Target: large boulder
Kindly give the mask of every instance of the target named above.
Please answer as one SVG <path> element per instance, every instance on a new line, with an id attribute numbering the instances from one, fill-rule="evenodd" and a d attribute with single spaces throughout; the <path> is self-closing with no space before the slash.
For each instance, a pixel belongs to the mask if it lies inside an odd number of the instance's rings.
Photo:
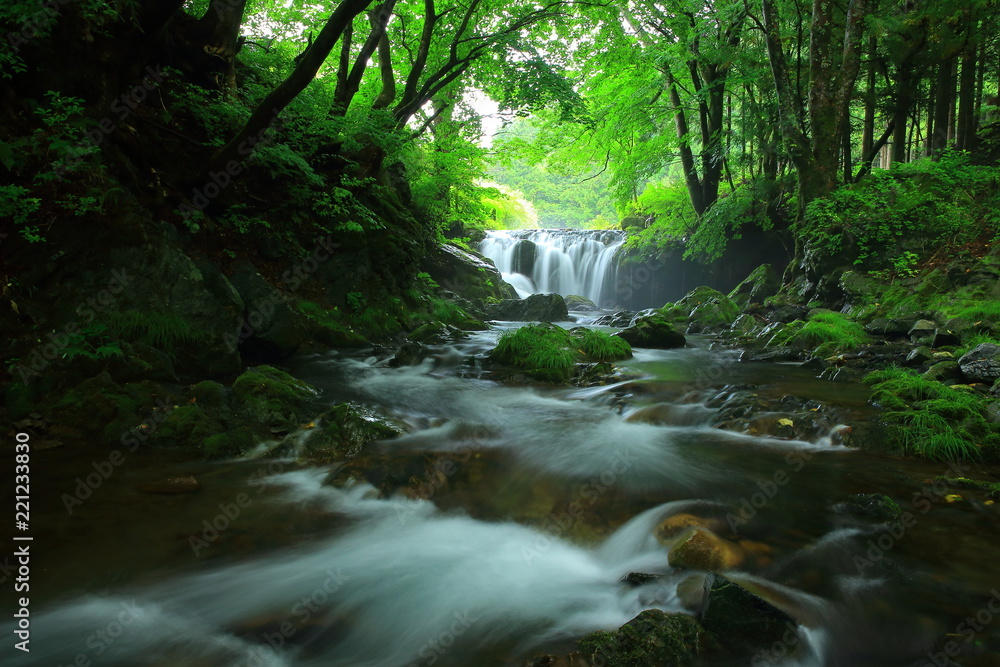
<path id="1" fill-rule="evenodd" d="M 1000 376 L 1000 345 L 985 343 L 979 345 L 961 357 L 958 364 L 965 376 L 972 381 L 992 383 Z"/>
<path id="2" fill-rule="evenodd" d="M 577 295 L 569 295 L 565 297 L 566 306 L 569 310 L 584 311 L 597 311 L 601 310 L 593 301 L 585 297 Z"/>
<path id="3" fill-rule="evenodd" d="M 516 299 L 517 293 L 511 285 L 503 281 L 501 274 L 491 262 L 477 253 L 470 252 L 451 244 L 440 245 L 423 260 L 422 267 L 436 283 L 470 301 L 478 307 L 483 307 L 489 299 Z"/>
<path id="4" fill-rule="evenodd" d="M 781 277 L 770 264 L 763 264 L 753 271 L 735 288 L 728 294 L 728 298 L 734 302 L 741 310 L 753 303 L 763 303 L 764 299 L 777 294 L 781 286 Z"/>
<path id="5" fill-rule="evenodd" d="M 318 393 L 311 385 L 271 366 L 263 365 L 248 369 L 236 379 L 233 385 L 233 404 L 239 414 L 255 424 L 275 430 L 292 430 L 314 414 L 315 404 Z"/>
<path id="6" fill-rule="evenodd" d="M 269 452 L 269 456 L 294 456 L 313 464 L 322 464 L 353 459 L 371 442 L 396 438 L 404 432 L 400 428 L 361 405 L 350 403 L 342 403 L 332 407 L 317 417 L 304 429 L 287 437 L 282 444 Z"/>
<path id="7" fill-rule="evenodd" d="M 718 291 L 708 287 L 702 286 L 693 290 L 674 304 L 673 310 L 681 309 L 688 311 L 688 333 L 699 333 L 718 328 L 728 328 L 740 313 L 740 307 L 727 296 Z"/>
<path id="8" fill-rule="evenodd" d="M 702 625 L 722 643 L 733 648 L 744 649 L 765 648 L 782 641 L 788 631 L 796 628 L 796 622 L 784 612 L 762 598 L 724 576 L 713 572 L 707 576 L 704 584 L 705 600 L 700 619 Z"/>
<path id="9" fill-rule="evenodd" d="M 290 356 L 310 337 L 297 311 L 286 301 L 285 297 L 262 276 L 249 261 L 241 260 L 234 264 L 235 269 L 229 280 L 245 304 L 244 323 L 235 342 L 239 348 L 246 356 L 265 361 L 279 360 Z"/>
<path id="10" fill-rule="evenodd" d="M 499 303 L 490 305 L 487 309 L 487 317 L 492 320 L 513 321 L 530 321 L 549 322 L 564 321 L 568 320 L 568 309 L 564 298 L 558 294 L 535 294 L 523 299 L 506 299 Z"/>
<path id="11" fill-rule="evenodd" d="M 739 546 L 700 526 L 692 526 L 676 539 L 668 554 L 668 562 L 673 567 L 707 571 L 730 570 L 737 568 L 743 563 L 745 557 Z"/>
<path id="12" fill-rule="evenodd" d="M 666 318 L 658 314 L 654 314 L 639 319 L 631 326 L 615 334 L 628 342 L 631 346 L 636 347 L 662 349 L 669 349 L 682 347 L 687 343 L 684 334 L 678 332 Z"/>

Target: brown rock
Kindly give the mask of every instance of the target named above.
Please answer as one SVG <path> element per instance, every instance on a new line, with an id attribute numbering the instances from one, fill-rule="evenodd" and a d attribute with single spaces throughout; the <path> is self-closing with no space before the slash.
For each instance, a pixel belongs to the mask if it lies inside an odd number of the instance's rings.
<path id="1" fill-rule="evenodd" d="M 674 567 L 707 571 L 724 571 L 739 567 L 744 562 L 744 555 L 739 546 L 702 527 L 692 527 L 680 536 L 668 553 L 668 563 Z"/>
<path id="2" fill-rule="evenodd" d="M 672 544 L 673 538 L 692 527 L 701 527 L 714 530 L 718 530 L 722 528 L 722 523 L 718 520 L 699 517 L 689 513 L 682 512 L 671 516 L 665 519 L 659 524 L 655 530 L 655 535 L 660 542 L 666 544 Z"/>

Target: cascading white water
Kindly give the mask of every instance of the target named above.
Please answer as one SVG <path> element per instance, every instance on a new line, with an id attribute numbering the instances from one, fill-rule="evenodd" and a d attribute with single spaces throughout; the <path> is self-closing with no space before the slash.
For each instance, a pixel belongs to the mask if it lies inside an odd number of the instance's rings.
<path id="1" fill-rule="evenodd" d="M 614 279 L 614 255 L 627 238 L 625 232 L 617 230 L 508 230 L 490 231 L 480 245 L 479 251 L 494 262 L 506 281 L 514 286 L 521 298 L 534 293 L 558 293 L 564 296 L 573 295 L 585 296 L 599 306 L 611 296 Z"/>

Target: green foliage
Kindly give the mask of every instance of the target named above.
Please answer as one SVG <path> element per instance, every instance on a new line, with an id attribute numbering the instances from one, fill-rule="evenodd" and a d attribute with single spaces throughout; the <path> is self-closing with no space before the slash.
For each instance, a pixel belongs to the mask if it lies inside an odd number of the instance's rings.
<path id="1" fill-rule="evenodd" d="M 721 257 L 729 241 L 741 239 L 742 229 L 755 226 L 766 231 L 772 228 L 773 224 L 767 214 L 768 203 L 776 194 L 775 184 L 762 178 L 738 186 L 730 193 L 722 196 L 702 216 L 689 240 L 684 254 L 684 258 L 697 258 L 705 262 L 711 262 Z"/>
<path id="2" fill-rule="evenodd" d="M 573 334 L 582 352 L 590 359 L 597 362 L 614 361 L 632 357 L 632 350 L 630 344 L 622 338 L 599 331 L 590 329 L 577 329 Z"/>
<path id="3" fill-rule="evenodd" d="M 820 252 L 831 256 L 850 248 L 856 257 L 855 263 L 869 269 L 890 269 L 909 276 L 918 261 L 940 250 L 943 245 L 956 245 L 971 241 L 985 234 L 993 237 L 1000 229 L 1000 168 L 971 165 L 966 154 L 951 151 L 938 160 L 924 159 L 894 166 L 891 170 L 877 170 L 857 184 L 839 188 L 828 197 L 814 200 L 807 207 L 803 234 L 809 244 Z"/>
<path id="4" fill-rule="evenodd" d="M 196 331 L 187 320 L 177 314 L 131 310 L 109 315 L 108 324 L 111 330 L 120 338 L 141 343 L 168 352 L 175 350 L 186 344 L 196 342 L 198 338 Z"/>
<path id="5" fill-rule="evenodd" d="M 798 333 L 796 339 L 808 346 L 817 348 L 817 356 L 826 356 L 854 349 L 868 342 L 869 338 L 862 326 L 840 313 L 830 312 L 820 312 L 812 315 Z"/>
<path id="6" fill-rule="evenodd" d="M 25 188 L 13 185 L 0 185 L 0 218 L 6 218 L 12 220 L 15 226 L 19 228 L 19 232 L 28 242 L 39 242 L 45 240 L 40 234 L 38 226 L 29 224 L 33 214 L 37 212 L 42 204 L 39 198 L 28 197 L 29 191 Z"/>
<path id="7" fill-rule="evenodd" d="M 568 380 L 572 375 L 575 364 L 575 357 L 572 338 L 567 331 L 554 325 L 531 325 L 503 333 L 499 339 L 497 345 L 491 353 L 491 359 L 522 369 L 529 375 L 546 381 L 561 382 Z"/>
<path id="8" fill-rule="evenodd" d="M 360 313 L 365 308 L 366 300 L 361 292 L 349 292 L 346 296 L 347 305 L 352 310 Z"/>
<path id="9" fill-rule="evenodd" d="M 983 415 L 983 406 L 979 398 L 965 388 L 952 387 L 922 377 L 912 370 L 895 367 L 869 373 L 863 380 L 873 388 L 871 402 L 886 409 L 883 418 L 887 423 L 897 426 L 896 433 L 902 439 L 904 448 L 928 459 L 949 460 L 964 458 L 980 458 L 982 446 L 996 431 L 995 425 L 988 424 Z"/>
<path id="10" fill-rule="evenodd" d="M 90 359 L 99 359 L 122 358 L 124 354 L 119 344 L 111 339 L 109 329 L 104 324 L 93 324 L 82 328 L 77 333 L 67 334 L 69 340 L 63 349 L 62 358 L 67 359 L 73 359 L 77 357 L 84 357 Z"/>

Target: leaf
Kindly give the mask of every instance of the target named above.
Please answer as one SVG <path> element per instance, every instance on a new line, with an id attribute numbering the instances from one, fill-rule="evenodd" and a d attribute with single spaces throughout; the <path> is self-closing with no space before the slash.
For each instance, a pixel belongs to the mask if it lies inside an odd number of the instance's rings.
<path id="1" fill-rule="evenodd" d="M 782 418 L 778 420 L 778 424 L 780 425 L 787 426 L 794 426 L 794 421 L 788 418 Z"/>

